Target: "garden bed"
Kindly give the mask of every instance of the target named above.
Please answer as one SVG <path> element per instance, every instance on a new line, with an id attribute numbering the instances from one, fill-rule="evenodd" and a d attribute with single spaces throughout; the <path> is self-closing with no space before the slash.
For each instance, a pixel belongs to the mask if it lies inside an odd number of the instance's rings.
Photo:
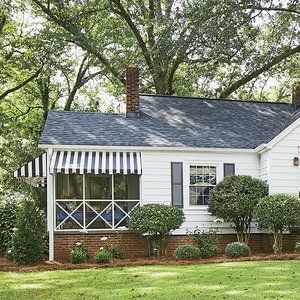
<path id="1" fill-rule="evenodd" d="M 61 270 L 84 269 L 100 268 L 115 267 L 136 266 L 157 265 L 192 265 L 213 263 L 236 262 L 249 261 L 280 260 L 300 260 L 300 254 L 290 253 L 286 253 L 281 255 L 267 254 L 258 254 L 247 257 L 239 258 L 233 258 L 235 259 L 228 258 L 224 255 L 213 258 L 207 259 L 201 259 L 189 261 L 182 261 L 168 258 L 162 259 L 153 258 L 143 259 L 114 259 L 110 261 L 110 263 L 105 264 L 85 263 L 81 264 L 77 264 L 53 262 L 45 262 L 37 264 L 19 265 L 8 259 L 4 257 L 0 257 L 0 271 L 29 271 L 52 270 Z"/>

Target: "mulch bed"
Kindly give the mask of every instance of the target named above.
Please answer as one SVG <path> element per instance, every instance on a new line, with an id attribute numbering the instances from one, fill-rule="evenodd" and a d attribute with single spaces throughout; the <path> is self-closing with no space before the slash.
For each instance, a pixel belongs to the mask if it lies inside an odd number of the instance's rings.
<path id="1" fill-rule="evenodd" d="M 139 266 L 156 265 L 193 265 L 213 263 L 235 262 L 250 261 L 277 260 L 300 260 L 300 254 L 290 253 L 278 255 L 270 254 L 258 254 L 247 257 L 235 259 L 230 259 L 225 256 L 219 256 L 214 258 L 208 259 L 202 259 L 191 261 L 182 261 L 171 259 L 152 259 L 134 259 L 112 260 L 107 264 L 101 264 L 89 263 L 79 264 L 75 265 L 70 263 L 48 262 L 41 263 L 37 264 L 23 265 L 19 265 L 11 261 L 4 257 L 0 257 L 0 271 L 12 271 L 16 272 L 29 271 L 62 270 L 87 269 L 91 269 L 113 267 Z"/>

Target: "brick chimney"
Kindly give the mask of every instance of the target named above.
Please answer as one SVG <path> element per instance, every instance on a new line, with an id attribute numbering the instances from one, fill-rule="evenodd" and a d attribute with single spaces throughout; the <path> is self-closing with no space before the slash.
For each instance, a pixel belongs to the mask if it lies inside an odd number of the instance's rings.
<path id="1" fill-rule="evenodd" d="M 294 86 L 292 96 L 292 102 L 295 107 L 296 108 L 300 108 L 300 84 L 298 84 Z"/>
<path id="2" fill-rule="evenodd" d="M 129 66 L 126 71 L 126 117 L 138 117 L 140 116 L 140 112 L 139 91 L 139 72 L 137 66 L 133 64 L 129 65 Z"/>

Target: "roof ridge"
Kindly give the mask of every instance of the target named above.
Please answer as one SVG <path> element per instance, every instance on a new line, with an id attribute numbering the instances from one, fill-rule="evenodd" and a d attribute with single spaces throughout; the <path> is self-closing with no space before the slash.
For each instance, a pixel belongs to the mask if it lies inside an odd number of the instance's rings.
<path id="1" fill-rule="evenodd" d="M 222 101 L 232 101 L 245 103 L 244 102 L 250 103 L 275 104 L 288 105 L 292 105 L 292 103 L 284 102 L 267 101 L 249 100 L 234 99 L 230 99 L 226 98 L 227 99 L 217 98 L 210 98 L 198 97 L 182 96 L 166 95 L 158 94 L 154 94 L 140 93 L 141 96 L 158 97 L 173 98 L 186 99 L 203 100 Z"/>
<path id="2" fill-rule="evenodd" d="M 86 111 L 74 111 L 58 110 L 50 110 L 47 112 L 62 113 L 79 113 L 94 114 L 111 115 L 123 115 L 123 113 L 106 112 L 102 112 Z"/>

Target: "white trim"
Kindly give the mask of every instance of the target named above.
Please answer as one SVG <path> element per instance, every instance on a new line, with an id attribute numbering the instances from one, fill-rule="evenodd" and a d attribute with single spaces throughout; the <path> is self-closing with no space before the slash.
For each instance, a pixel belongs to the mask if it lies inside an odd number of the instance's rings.
<path id="1" fill-rule="evenodd" d="M 228 148 L 215 148 L 181 147 L 155 147 L 133 146 L 103 146 L 81 145 L 59 145 L 39 144 L 38 147 L 44 149 L 50 148 L 50 146 L 54 150 L 75 150 L 82 151 L 86 150 L 93 151 L 105 151 L 109 150 L 120 151 L 164 151 L 168 152 L 171 151 L 180 151 L 205 152 L 212 153 L 210 152 L 229 153 L 257 153 L 256 149 L 250 149 Z"/>
<path id="2" fill-rule="evenodd" d="M 273 147 L 286 136 L 300 124 L 300 116 L 299 118 L 295 120 L 295 121 L 282 131 L 269 142 L 267 144 L 263 144 L 257 147 L 255 150 L 257 150 L 259 154 L 262 152 L 264 152 L 265 149 L 268 150 L 272 148 Z"/>
<path id="3" fill-rule="evenodd" d="M 52 150 L 51 148 L 47 150 L 47 169 L 46 167 L 47 173 L 47 226 L 49 237 L 49 261 L 53 261 L 54 259 L 54 225 L 55 220 L 54 215 L 54 188 L 55 188 L 53 176 L 50 172 L 50 163 L 52 154 Z"/>

